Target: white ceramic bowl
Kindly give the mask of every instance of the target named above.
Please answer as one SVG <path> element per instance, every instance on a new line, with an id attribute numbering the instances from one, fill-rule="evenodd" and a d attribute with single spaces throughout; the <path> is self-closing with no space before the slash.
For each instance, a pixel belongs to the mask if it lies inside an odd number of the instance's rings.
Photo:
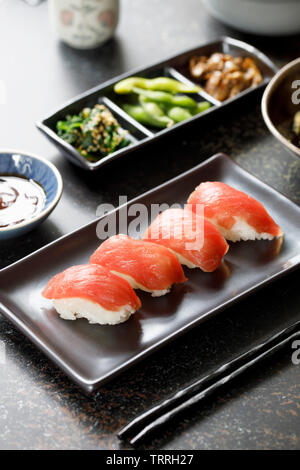
<path id="1" fill-rule="evenodd" d="M 277 36 L 295 34 L 300 33 L 300 0 L 203 0 L 203 1 L 209 12 L 219 20 L 230 26 L 245 32 L 262 35 Z"/>

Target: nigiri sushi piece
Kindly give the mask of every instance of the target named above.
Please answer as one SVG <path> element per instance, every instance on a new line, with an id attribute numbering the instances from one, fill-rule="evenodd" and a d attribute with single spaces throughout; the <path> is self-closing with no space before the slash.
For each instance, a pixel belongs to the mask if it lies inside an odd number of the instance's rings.
<path id="1" fill-rule="evenodd" d="M 143 235 L 143 240 L 150 241 L 166 247 L 174 253 L 180 263 L 190 268 L 199 268 L 204 271 L 211 272 L 215 270 L 220 264 L 224 255 L 228 250 L 228 245 L 221 233 L 212 223 L 189 210 L 177 208 L 165 210 L 156 218 Z"/>
<path id="2" fill-rule="evenodd" d="M 53 300 L 53 305 L 61 317 L 66 320 L 75 320 L 78 318 L 85 318 L 91 323 L 114 325 L 126 321 L 134 312 L 140 308 L 141 302 L 128 282 L 110 272 L 107 268 L 97 265 L 90 264 L 73 266 L 56 275 L 49 281 L 42 294 L 45 298 Z"/>
<path id="3" fill-rule="evenodd" d="M 99 264 L 107 268 L 113 273 L 127 280 L 134 289 L 140 289 L 152 293 L 152 296 L 160 296 L 168 293 L 172 285 L 176 283 L 182 283 L 187 280 L 185 276 L 182 268 L 175 255 L 165 247 L 135 239 L 123 234 L 113 236 L 103 242 L 90 258 L 90 262 L 94 264 Z"/>
<path id="4" fill-rule="evenodd" d="M 222 182 L 206 182 L 200 184 L 188 198 L 188 203 L 193 211 L 197 212 L 197 206 L 204 208 L 204 217 L 211 221 L 221 232 L 226 239 L 234 242 L 242 240 L 252 240 L 259 239 L 270 240 L 274 238 L 283 236 L 283 232 L 280 228 L 268 213 L 262 204 L 252 197 Z"/>

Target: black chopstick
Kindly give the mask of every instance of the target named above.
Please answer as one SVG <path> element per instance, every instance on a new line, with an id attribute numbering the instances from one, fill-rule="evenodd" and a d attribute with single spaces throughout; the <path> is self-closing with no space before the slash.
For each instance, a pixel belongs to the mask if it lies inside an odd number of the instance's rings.
<path id="1" fill-rule="evenodd" d="M 178 392 L 173 396 L 142 414 L 127 425 L 119 432 L 118 437 L 123 440 L 131 437 L 130 443 L 133 445 L 139 443 L 146 437 L 178 415 L 211 394 L 230 381 L 248 369 L 277 351 L 292 339 L 300 334 L 300 319 L 290 326 L 277 333 L 267 340 L 252 348 L 231 361 L 224 364 L 209 375 L 204 377 Z"/>

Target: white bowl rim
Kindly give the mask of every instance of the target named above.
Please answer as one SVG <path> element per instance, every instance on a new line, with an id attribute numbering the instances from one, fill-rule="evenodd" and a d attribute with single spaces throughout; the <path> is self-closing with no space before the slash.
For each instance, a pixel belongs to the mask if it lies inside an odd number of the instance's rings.
<path id="1" fill-rule="evenodd" d="M 45 209 L 40 212 L 35 216 L 21 223 L 2 228 L 0 228 L 0 234 L 6 232 L 13 231 L 31 224 L 36 222 L 52 211 L 55 207 L 59 201 L 61 197 L 63 189 L 63 181 L 60 173 L 53 163 L 42 157 L 30 152 L 25 152 L 21 150 L 11 149 L 0 149 L 0 158 L 2 154 L 17 154 L 27 156 L 33 159 L 39 160 L 49 167 L 53 172 L 57 181 L 58 185 L 56 195 L 54 199 L 50 205 Z"/>
<path id="2" fill-rule="evenodd" d="M 261 111 L 265 122 L 270 132 L 276 137 L 277 137 L 280 142 L 286 146 L 295 154 L 300 155 L 300 149 L 292 143 L 278 131 L 272 122 L 269 116 L 267 107 L 268 107 L 270 95 L 270 92 L 274 85 L 281 77 L 287 70 L 292 69 L 295 65 L 300 64 L 300 57 L 299 57 L 284 66 L 276 73 L 267 86 L 263 94 L 261 105 Z"/>

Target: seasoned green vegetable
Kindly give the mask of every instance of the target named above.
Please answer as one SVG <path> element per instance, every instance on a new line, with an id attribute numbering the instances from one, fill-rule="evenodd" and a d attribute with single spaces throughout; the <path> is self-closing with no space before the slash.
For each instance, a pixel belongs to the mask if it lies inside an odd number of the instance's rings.
<path id="1" fill-rule="evenodd" d="M 61 137 L 67 142 L 72 145 L 75 145 L 80 135 L 80 129 L 82 121 L 82 116 L 78 115 L 73 115 L 75 116 L 67 116 L 66 121 L 60 121 L 57 123 L 57 127 L 58 135 Z"/>
<path id="2" fill-rule="evenodd" d="M 101 104 L 97 104 L 92 108 L 84 108 L 78 115 L 66 116 L 66 121 L 59 121 L 57 124 L 57 132 L 60 137 L 73 146 L 85 157 L 91 161 L 96 161 L 105 156 L 130 144 L 130 140 L 126 139 L 126 132 L 122 129 L 117 121 L 107 107 Z"/>
<path id="3" fill-rule="evenodd" d="M 172 93 L 197 93 L 200 91 L 200 87 L 196 86 L 189 86 L 182 83 L 178 81 L 168 77 L 157 77 L 152 79 L 148 79 L 140 77 L 129 77 L 117 83 L 114 87 L 115 93 L 120 94 L 127 94 L 132 92 L 134 87 L 149 90 L 154 90 L 164 91 Z"/>

